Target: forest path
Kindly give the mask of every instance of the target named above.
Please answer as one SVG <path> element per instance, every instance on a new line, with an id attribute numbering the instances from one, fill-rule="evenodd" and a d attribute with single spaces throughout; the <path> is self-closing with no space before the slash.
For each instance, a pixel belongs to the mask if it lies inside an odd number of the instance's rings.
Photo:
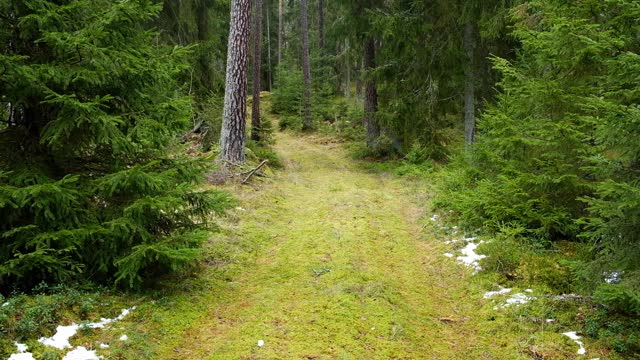
<path id="1" fill-rule="evenodd" d="M 314 137 L 299 137 L 284 133 L 278 135 L 276 150 L 286 163 L 286 169 L 276 174 L 275 179 L 255 190 L 244 190 L 239 210 L 243 212 L 233 230 L 224 236 L 259 244 L 255 250 L 257 254 L 225 289 L 217 289 L 217 298 L 209 304 L 207 312 L 188 328 L 179 347 L 173 349 L 161 358 L 193 359 L 516 359 L 520 354 L 504 354 L 493 337 L 479 335 L 474 313 L 482 304 L 482 297 L 469 284 L 469 270 L 444 257 L 444 245 L 425 229 L 424 208 L 428 200 L 427 185 L 392 175 L 369 172 L 352 159 L 342 145 Z"/>

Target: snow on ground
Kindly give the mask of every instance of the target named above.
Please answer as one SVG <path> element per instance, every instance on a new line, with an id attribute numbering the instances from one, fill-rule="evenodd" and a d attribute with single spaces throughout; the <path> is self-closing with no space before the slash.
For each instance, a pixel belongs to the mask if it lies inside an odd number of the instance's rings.
<path id="1" fill-rule="evenodd" d="M 0 306 L 5 307 L 9 305 L 9 302 L 6 302 L 4 303 Z"/>
<path id="2" fill-rule="evenodd" d="M 35 360 L 32 354 L 33 353 L 28 352 L 26 353 L 16 353 L 11 355 L 8 359 L 9 360 Z"/>
<path id="3" fill-rule="evenodd" d="M 17 348 L 17 353 L 11 355 L 8 360 L 34 360 L 32 353 L 28 352 L 27 353 L 28 348 L 27 345 L 15 342 L 15 344 Z"/>
<path id="4" fill-rule="evenodd" d="M 54 347 L 59 349 L 72 348 L 71 344 L 69 343 L 69 339 L 76 334 L 81 327 L 96 328 L 102 328 L 111 323 L 124 319 L 135 307 L 128 309 L 123 309 L 120 315 L 113 319 L 102 318 L 99 322 L 85 324 L 83 325 L 73 324 L 66 326 L 58 326 L 54 335 L 48 338 L 42 337 L 38 341 L 44 345 Z"/>
<path id="5" fill-rule="evenodd" d="M 80 325 L 75 323 L 65 326 L 57 326 L 55 334 L 51 337 L 43 337 L 37 340 L 44 345 L 60 349 L 72 348 L 69 339 L 75 335 L 81 327 L 96 328 L 103 328 L 116 321 L 122 320 L 136 308 L 135 306 L 129 309 L 123 309 L 119 315 L 113 319 L 101 318 L 99 322 L 88 323 Z M 81 346 L 69 352 L 62 360 L 87 360 L 102 359 L 92 350 L 88 350 Z M 27 345 L 15 343 L 18 348 L 18 352 L 10 356 L 9 360 L 33 360 L 32 353 L 26 353 Z M 101 344 L 100 347 L 103 348 L 108 347 L 108 345 Z"/>
<path id="6" fill-rule="evenodd" d="M 84 346 L 80 346 L 65 355 L 62 360 L 99 360 L 104 357 L 97 355 L 95 350 L 87 350 Z"/>
<path id="7" fill-rule="evenodd" d="M 466 243 L 466 246 L 459 250 L 459 253 L 462 255 L 457 256 L 457 260 L 462 263 L 466 266 L 474 269 L 474 273 L 482 269 L 480 268 L 479 262 L 481 259 L 486 258 L 486 255 L 478 254 L 476 251 L 477 247 L 485 241 L 478 241 L 478 239 L 474 237 L 463 237 L 461 238 L 456 238 L 445 241 L 445 244 L 452 244 L 460 242 Z M 452 258 L 456 255 L 448 252 L 444 254 L 444 256 Z M 430 219 L 433 221 L 437 221 L 438 217 L 435 215 Z M 458 229 L 455 226 L 454 229 Z"/>
<path id="8" fill-rule="evenodd" d="M 128 336 L 125 334 L 124 334 L 118 339 L 121 341 L 126 341 L 128 340 Z"/>
<path id="9" fill-rule="evenodd" d="M 80 326 L 74 323 L 74 324 L 66 326 L 59 326 L 56 328 L 56 332 L 53 336 L 48 338 L 42 337 L 37 341 L 44 345 L 54 347 L 59 349 L 72 348 L 71 344 L 69 343 L 69 339 L 76 334 Z"/>
<path id="10" fill-rule="evenodd" d="M 620 282 L 621 278 L 621 273 L 619 272 L 614 272 L 616 271 L 612 272 L 605 272 L 604 275 L 604 281 L 609 284 L 616 284 Z"/>
<path id="11" fill-rule="evenodd" d="M 579 346 L 579 349 L 577 353 L 577 354 L 582 355 L 586 354 L 586 347 L 585 349 L 584 344 L 581 340 L 580 342 L 581 336 L 577 336 L 577 332 L 573 331 L 574 332 L 566 332 L 562 334 L 572 339 L 576 344 L 580 345 Z"/>
<path id="12" fill-rule="evenodd" d="M 487 292 L 482 296 L 486 299 L 493 297 L 497 295 L 501 295 L 506 294 L 512 291 L 512 289 L 510 288 L 506 288 L 500 287 L 500 290 Z"/>
<path id="13" fill-rule="evenodd" d="M 467 266 L 473 268 L 475 272 L 481 270 L 479 263 L 480 259 L 486 258 L 486 255 L 483 255 L 476 253 L 476 250 L 479 245 L 483 243 L 481 240 L 478 244 L 472 243 L 474 242 L 469 241 L 466 246 L 459 251 L 463 254 L 457 257 L 457 260 Z"/>

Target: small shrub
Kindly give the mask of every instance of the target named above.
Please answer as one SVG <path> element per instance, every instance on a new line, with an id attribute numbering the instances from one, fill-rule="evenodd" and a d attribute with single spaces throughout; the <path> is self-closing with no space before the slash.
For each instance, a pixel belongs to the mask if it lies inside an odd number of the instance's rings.
<path id="1" fill-rule="evenodd" d="M 427 148 L 423 147 L 418 143 L 414 143 L 409 152 L 405 155 L 405 159 L 408 163 L 416 165 L 421 164 L 427 161 L 430 157 L 430 152 Z"/>
<path id="2" fill-rule="evenodd" d="M 202 146 L 204 151 L 208 151 L 217 145 L 220 138 L 220 134 L 222 122 L 223 104 L 223 98 L 214 96 L 210 96 L 204 103 L 201 110 L 197 114 L 198 121 L 202 121 L 203 123 L 200 130 L 202 137 Z"/>
<path id="3" fill-rule="evenodd" d="M 297 131 L 301 131 L 303 126 L 303 122 L 301 117 L 299 116 L 285 116 L 280 119 L 279 123 L 279 127 L 280 131 L 289 130 Z"/>
<path id="4" fill-rule="evenodd" d="M 283 163 L 279 156 L 271 147 L 267 146 L 260 142 L 250 141 L 247 142 L 247 147 L 250 151 L 251 157 L 253 157 L 256 162 L 260 162 L 264 160 L 268 160 L 268 166 L 272 168 L 280 168 L 284 167 Z"/>

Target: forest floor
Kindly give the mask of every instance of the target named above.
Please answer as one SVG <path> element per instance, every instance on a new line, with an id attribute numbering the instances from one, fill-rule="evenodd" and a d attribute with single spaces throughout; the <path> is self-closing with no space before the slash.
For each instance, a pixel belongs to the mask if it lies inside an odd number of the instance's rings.
<path id="1" fill-rule="evenodd" d="M 198 359 L 568 359 L 585 357 L 576 355 L 577 345 L 541 320 L 528 315 L 516 306 L 495 310 L 496 300 L 483 298 L 484 292 L 497 288 L 491 282 L 473 275 L 473 271 L 444 255 L 452 246 L 445 242 L 425 208 L 429 201 L 429 185 L 423 180 L 405 178 L 371 169 L 352 159 L 343 145 L 326 138 L 282 133 L 277 135 L 276 150 L 285 163 L 285 169 L 272 175 L 270 179 L 248 186 L 233 185 L 240 199 L 235 213 L 208 247 L 209 264 L 203 275 L 175 286 L 182 289 L 141 308 L 133 322 L 139 321 L 128 346 L 113 350 L 113 358 Z"/>
<path id="2" fill-rule="evenodd" d="M 577 355 L 578 345 L 563 333 L 575 330 L 575 310 L 566 315 L 546 305 L 544 295 L 528 304 L 506 306 L 509 296 L 518 293 L 528 299 L 538 296 L 537 290 L 514 289 L 488 298 L 487 291 L 500 289 L 497 278 L 461 264 L 453 253 L 460 254 L 464 240 L 429 210 L 432 186 L 425 176 L 399 176 L 382 165 L 353 159 L 346 145 L 328 137 L 278 133 L 275 148 L 286 167 L 246 184 L 232 183 L 224 186 L 239 199 L 235 209 L 221 220 L 221 230 L 206 244 L 204 265 L 196 273 L 158 280 L 154 287 L 141 294 L 112 294 L 101 300 L 103 317 L 116 316 L 122 308 L 138 306 L 109 329 L 84 329 L 71 339 L 72 345 L 94 349 L 107 359 L 252 359 L 586 359 L 618 359 L 597 344 L 586 341 L 586 355 Z M 26 342 L 38 358 L 56 358 L 67 351 L 46 348 L 33 339 Z M 56 350 L 58 355 L 43 356 L 44 352 Z"/>

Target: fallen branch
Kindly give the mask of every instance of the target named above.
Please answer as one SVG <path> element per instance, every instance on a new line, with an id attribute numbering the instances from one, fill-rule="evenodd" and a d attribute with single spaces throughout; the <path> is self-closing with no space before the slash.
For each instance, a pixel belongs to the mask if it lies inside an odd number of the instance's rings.
<path id="1" fill-rule="evenodd" d="M 248 172 L 248 176 L 242 181 L 242 185 L 243 184 L 247 183 L 252 176 L 260 169 L 266 164 L 268 163 L 268 160 L 263 160 L 257 167 L 249 171 Z M 243 175 L 245 174 L 240 174 Z"/>

